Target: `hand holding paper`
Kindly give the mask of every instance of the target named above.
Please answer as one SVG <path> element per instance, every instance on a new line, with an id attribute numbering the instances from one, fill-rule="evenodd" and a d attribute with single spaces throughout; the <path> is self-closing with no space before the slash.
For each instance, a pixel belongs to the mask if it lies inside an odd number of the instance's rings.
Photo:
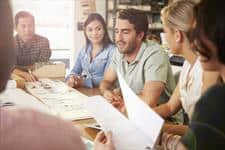
<path id="1" fill-rule="evenodd" d="M 163 124 L 164 122 L 164 120 L 156 113 L 146 104 L 129 88 L 125 81 L 122 77 L 118 71 L 117 70 L 117 74 L 122 92 L 123 94 L 124 100 L 128 115 L 130 121 L 132 122 L 149 137 L 152 139 L 153 144 L 155 143 L 160 132 Z"/>
<path id="2" fill-rule="evenodd" d="M 124 116 L 109 103 L 108 104 L 107 100 L 100 96 L 89 97 L 90 101 L 86 103 L 86 107 L 87 109 L 93 116 L 101 126 L 105 132 L 111 131 L 113 134 L 113 143 L 115 143 L 115 146 L 117 150 L 128 150 L 135 149 L 133 150 L 145 149 L 146 146 L 150 148 L 151 141 L 138 129 Z"/>
<path id="3" fill-rule="evenodd" d="M 118 72 L 118 77 L 123 96 L 124 101 L 128 114 L 129 120 L 110 104 L 107 100 L 100 96 L 91 97 L 89 101 L 86 103 L 86 107 L 97 121 L 102 127 L 105 132 L 112 131 L 113 135 L 113 142 L 115 145 L 116 149 L 121 150 L 136 150 L 152 149 L 154 146 L 163 124 L 164 120 L 157 114 L 136 95 L 128 86 L 124 80 Z"/>

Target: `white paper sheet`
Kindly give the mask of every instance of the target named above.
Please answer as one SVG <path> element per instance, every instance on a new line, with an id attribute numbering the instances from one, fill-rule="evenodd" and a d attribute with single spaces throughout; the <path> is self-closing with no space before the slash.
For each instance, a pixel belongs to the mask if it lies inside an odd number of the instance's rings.
<path id="1" fill-rule="evenodd" d="M 123 97 L 126 107 L 128 115 L 130 121 L 142 131 L 144 134 L 152 140 L 148 142 L 152 143 L 151 144 L 151 148 L 153 147 L 157 139 L 162 127 L 164 120 L 156 113 L 146 104 L 133 92 L 122 77 L 118 71 L 117 70 L 117 74 L 119 81 L 121 90 L 122 90 Z"/>
<path id="2" fill-rule="evenodd" d="M 30 95 L 24 91 L 20 89 L 16 88 L 9 88 L 0 94 L 0 99 L 2 103 L 10 102 L 14 104 L 15 104 L 15 106 L 23 108 L 30 108 L 39 111 L 51 114 L 54 114 L 49 108 L 37 99 L 34 97 Z"/>
<path id="3" fill-rule="evenodd" d="M 88 98 L 91 100 L 86 103 L 86 107 L 87 109 L 93 116 L 102 127 L 105 132 L 110 131 L 112 131 L 113 135 L 113 141 L 115 146 L 117 150 L 141 150 L 150 149 L 151 142 L 150 140 L 142 131 L 135 127 L 135 125 L 131 122 L 117 110 L 102 97 L 100 96 L 95 96 Z"/>
<path id="4" fill-rule="evenodd" d="M 59 116 L 67 120 L 77 120 L 91 118 L 87 110 L 84 109 L 84 101 L 86 100 L 87 96 L 86 96 L 75 89 L 70 88 L 63 82 L 58 80 L 54 80 L 42 78 L 43 79 L 39 79 L 39 81 L 35 82 L 27 82 L 25 86 L 27 91 L 31 94 L 36 97 L 50 108 L 51 110 L 56 112 L 58 116 Z"/>

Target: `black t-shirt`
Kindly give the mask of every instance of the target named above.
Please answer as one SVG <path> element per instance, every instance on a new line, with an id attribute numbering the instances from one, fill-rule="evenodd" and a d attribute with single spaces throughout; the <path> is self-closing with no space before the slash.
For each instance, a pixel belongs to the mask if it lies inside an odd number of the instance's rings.
<path id="1" fill-rule="evenodd" d="M 206 150 L 225 149 L 225 84 L 221 85 L 218 85 L 211 88 L 206 92 L 204 93 L 196 105 L 195 108 L 191 121 L 189 126 L 190 128 L 186 134 L 183 137 L 181 141 L 188 149 L 193 150 Z"/>

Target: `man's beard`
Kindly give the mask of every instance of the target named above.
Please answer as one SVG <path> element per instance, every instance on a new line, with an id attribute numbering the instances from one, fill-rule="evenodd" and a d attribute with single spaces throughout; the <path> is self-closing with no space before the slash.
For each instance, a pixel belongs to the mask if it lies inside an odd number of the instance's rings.
<path id="1" fill-rule="evenodd" d="M 120 53 L 125 54 L 129 54 L 133 52 L 136 48 L 136 43 L 132 42 L 130 43 L 132 44 L 128 45 L 129 46 L 125 49 L 121 49 L 117 46 L 120 52 Z M 124 43 L 126 44 L 126 42 L 121 42 Z M 118 43 L 118 42 L 117 41 L 117 43 Z"/>

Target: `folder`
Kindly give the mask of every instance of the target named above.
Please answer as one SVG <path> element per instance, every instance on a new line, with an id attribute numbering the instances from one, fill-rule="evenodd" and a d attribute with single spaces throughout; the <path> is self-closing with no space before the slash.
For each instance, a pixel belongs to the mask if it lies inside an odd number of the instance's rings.
<path id="1" fill-rule="evenodd" d="M 33 74 L 39 78 L 45 78 L 58 79 L 63 80 L 65 76 L 66 72 L 66 68 L 64 63 L 62 62 L 47 62 L 49 63 L 46 63 L 42 64 L 44 63 L 35 64 L 34 69 L 32 71 Z"/>

